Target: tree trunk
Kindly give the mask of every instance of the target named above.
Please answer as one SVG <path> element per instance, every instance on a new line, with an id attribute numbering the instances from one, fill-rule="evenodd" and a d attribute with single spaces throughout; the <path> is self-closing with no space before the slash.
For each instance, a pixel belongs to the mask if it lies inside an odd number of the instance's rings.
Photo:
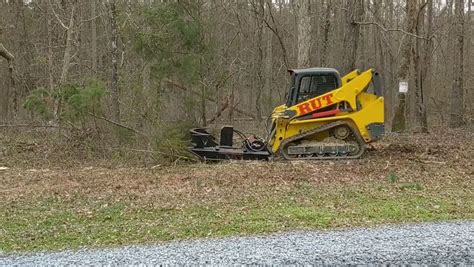
<path id="1" fill-rule="evenodd" d="M 344 44 L 343 62 L 342 71 L 344 74 L 356 69 L 357 52 L 359 44 L 360 29 L 360 25 L 356 23 L 362 21 L 364 13 L 364 0 L 347 0 L 345 3 L 345 10 L 346 14 L 345 25 L 346 27 L 343 44 Z"/>
<path id="2" fill-rule="evenodd" d="M 321 67 L 324 67 L 328 66 L 327 57 L 328 59 L 328 51 L 329 33 L 331 25 L 332 2 L 332 1 L 333 0 L 326 0 L 326 7 L 324 16 L 323 31 L 323 38 L 321 48 L 321 53 L 320 57 L 321 61 Z"/>
<path id="3" fill-rule="evenodd" d="M 298 41 L 297 46 L 298 46 L 297 63 L 297 68 L 305 68 L 310 66 L 310 60 L 311 38 L 311 28 L 310 5 L 310 0 L 298 0 L 297 3 L 298 14 L 297 17 Z"/>
<path id="4" fill-rule="evenodd" d="M 412 130 L 417 131 L 427 132 L 426 125 L 423 125 L 424 117 L 426 114 L 426 109 L 423 102 L 423 79 L 424 79 L 422 66 L 424 58 L 422 57 L 424 48 L 423 45 L 424 41 L 417 37 L 414 41 L 413 52 L 412 50 L 413 62 L 413 90 L 411 90 L 410 98 L 412 115 Z M 427 3 L 423 3 L 423 4 L 417 11 L 417 22 L 415 34 L 420 37 L 423 33 L 423 29 L 425 17 L 425 12 L 424 8 Z"/>
<path id="5" fill-rule="evenodd" d="M 375 58 L 376 68 L 382 73 L 384 78 L 383 81 L 384 82 L 383 87 L 386 90 L 383 90 L 384 98 L 385 100 L 384 113 L 386 117 L 389 117 L 390 113 L 391 92 L 386 89 L 391 87 L 387 86 L 389 79 L 386 79 L 389 77 L 385 62 L 387 52 L 385 51 L 391 48 L 384 49 L 383 37 L 384 33 L 377 28 L 373 27 L 374 40 Z M 377 23 L 382 23 L 382 8 L 383 2 L 373 1 L 374 18 Z"/>
<path id="6" fill-rule="evenodd" d="M 4 47 L 2 43 L 0 43 L 0 57 L 2 57 L 7 60 L 8 65 L 9 81 L 8 80 L 9 85 L 6 90 L 5 98 L 6 102 L 2 100 L 2 113 L 5 121 L 9 116 L 9 103 L 8 103 L 10 96 L 10 92 L 15 91 L 15 80 L 13 75 L 14 67 L 14 56 Z"/>
<path id="7" fill-rule="evenodd" d="M 118 69 L 118 41 L 119 37 L 117 19 L 117 14 L 116 1 L 112 0 L 109 3 L 109 14 L 111 26 L 111 50 L 112 62 L 112 66 L 111 89 L 110 87 L 112 104 L 111 106 L 112 112 L 112 117 L 114 121 L 120 123 L 120 114 L 119 93 L 119 89 L 118 84 L 119 80 Z"/>
<path id="8" fill-rule="evenodd" d="M 262 93 L 265 85 L 264 76 L 264 42 L 263 38 L 264 30 L 265 8 L 265 4 L 264 0 L 257 0 L 254 7 L 254 11 L 256 18 L 256 25 L 255 38 L 257 52 L 256 50 L 257 57 L 256 55 L 255 59 L 254 72 L 257 76 L 255 82 L 257 83 L 252 87 L 255 88 L 255 104 L 257 115 L 257 120 L 260 120 L 262 117 Z"/>
<path id="9" fill-rule="evenodd" d="M 201 125 L 202 127 L 206 127 L 207 125 L 207 119 L 206 112 L 207 114 L 206 101 L 207 95 L 205 86 L 203 83 L 201 86 L 201 90 L 200 94 L 201 98 L 200 100 L 201 108 L 201 118 L 202 122 Z"/>
<path id="10" fill-rule="evenodd" d="M 464 70 L 463 66 L 464 40 L 464 0 L 455 0 L 455 30 L 456 34 L 455 45 L 455 49 L 453 49 L 453 69 L 454 71 L 453 76 L 451 99 L 450 118 L 449 123 L 449 127 L 454 128 L 462 126 L 464 123 L 464 87 L 463 74 Z"/>
<path id="11" fill-rule="evenodd" d="M 63 63 L 60 77 L 59 84 L 62 85 L 67 81 L 71 61 L 72 57 L 73 35 L 74 35 L 75 19 L 74 20 L 75 12 L 75 7 L 76 6 L 72 5 L 69 23 L 66 30 L 66 40 L 65 49 L 63 57 Z"/>
<path id="12" fill-rule="evenodd" d="M 264 35 L 266 40 L 265 49 L 265 56 L 264 79 L 264 91 L 266 96 L 264 101 L 265 105 L 265 111 L 266 113 L 270 112 L 272 107 L 274 103 L 273 98 L 272 86 L 273 70 L 273 34 L 268 27 L 264 27 Z"/>
<path id="13" fill-rule="evenodd" d="M 59 95 L 61 95 L 61 86 L 67 82 L 68 75 L 71 64 L 72 57 L 72 53 L 75 22 L 75 12 L 76 7 L 74 3 L 72 3 L 71 6 L 69 21 L 68 25 L 66 27 L 60 20 L 58 16 L 57 18 L 60 23 L 66 31 L 66 37 L 65 48 L 63 56 L 63 62 L 60 76 L 58 85 Z M 54 102 L 54 120 L 59 124 L 61 109 L 61 97 L 57 97 Z M 54 12 L 52 5 L 51 7 L 52 12 Z"/>
<path id="14" fill-rule="evenodd" d="M 472 49 L 474 46 L 472 42 L 474 33 L 474 19 L 472 16 L 474 4 L 473 0 L 469 0 L 468 6 L 465 29 L 465 41 L 464 39 L 465 47 L 464 56 L 466 59 L 464 70 L 466 79 L 466 84 L 470 84 L 469 81 L 473 81 L 473 77 L 469 74 L 474 72 L 473 67 Z M 465 91 L 466 95 L 465 96 L 466 100 L 465 101 L 465 113 L 469 114 L 474 114 L 474 92 L 473 87 L 469 88 L 466 86 Z M 474 122 L 474 118 L 472 115 L 468 118 L 471 123 Z"/>
<path id="15" fill-rule="evenodd" d="M 53 48 L 53 44 L 52 37 L 53 39 L 52 16 L 51 11 L 49 7 L 47 7 L 46 9 L 47 25 L 46 23 L 47 29 L 48 49 L 48 79 L 48 86 L 51 93 L 53 93 L 54 87 L 54 78 L 53 74 L 54 70 L 54 59 Z"/>
<path id="16" fill-rule="evenodd" d="M 97 76 L 97 33 L 96 16 L 97 18 L 96 9 L 96 0 L 92 0 L 90 1 L 91 5 L 91 54 L 92 68 L 93 76 Z"/>
<path id="17" fill-rule="evenodd" d="M 385 114 L 387 129 L 391 129 L 392 123 L 392 119 L 394 116 L 394 112 L 393 114 L 395 104 L 394 101 L 396 94 L 396 85 L 396 56 L 394 55 L 394 51 L 397 51 L 398 47 L 395 42 L 390 42 L 390 40 L 387 40 L 387 35 L 383 35 L 384 41 L 384 46 L 388 49 L 385 49 L 385 60 L 386 62 L 384 72 L 384 76 L 385 86 L 386 90 L 384 92 L 386 112 Z M 388 25 L 394 25 L 394 4 L 392 0 L 385 0 L 385 3 L 388 8 L 387 12 L 388 17 L 387 22 Z"/>
<path id="18" fill-rule="evenodd" d="M 419 51 L 423 58 L 422 57 L 420 84 L 420 93 L 421 93 L 419 109 L 418 110 L 421 121 L 421 128 L 422 132 L 428 132 L 428 119 L 427 114 L 429 94 L 432 87 L 431 76 L 433 60 L 432 61 L 433 53 L 433 40 L 430 38 L 433 33 L 433 0 L 427 0 L 427 4 L 426 35 L 431 39 L 424 40 L 423 51 Z"/>
<path id="19" fill-rule="evenodd" d="M 402 45 L 403 48 L 401 62 L 398 74 L 398 78 L 399 82 L 405 82 L 409 83 L 410 79 L 410 71 L 414 58 L 413 37 L 404 34 Z M 392 125 L 392 131 L 396 132 L 405 131 L 406 129 L 407 112 L 406 101 L 406 97 L 405 93 L 398 93 L 398 106 L 394 114 Z M 406 9 L 407 15 L 406 22 L 405 31 L 412 34 L 416 33 L 417 22 L 418 0 L 411 0 L 407 2 Z"/>

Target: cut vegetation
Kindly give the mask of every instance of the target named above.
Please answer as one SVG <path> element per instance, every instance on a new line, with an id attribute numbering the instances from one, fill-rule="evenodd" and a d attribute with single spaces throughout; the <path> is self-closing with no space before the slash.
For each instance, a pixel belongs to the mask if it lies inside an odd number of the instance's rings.
<path id="1" fill-rule="evenodd" d="M 469 130 L 427 135 L 401 136 L 388 137 L 361 160 L 309 162 L 231 162 L 220 164 L 195 164 L 179 163 L 174 165 L 147 167 L 148 168 L 79 165 L 75 167 L 64 167 L 50 163 L 47 168 L 22 168 L 21 154 L 14 154 L 15 161 L 4 160 L 0 164 L 9 167 L 0 173 L 0 251 L 17 251 L 50 250 L 88 246 L 109 246 L 150 243 L 175 239 L 240 235 L 307 229 L 321 229 L 395 223 L 466 219 L 474 219 L 473 169 L 472 162 L 474 156 L 473 135 Z"/>

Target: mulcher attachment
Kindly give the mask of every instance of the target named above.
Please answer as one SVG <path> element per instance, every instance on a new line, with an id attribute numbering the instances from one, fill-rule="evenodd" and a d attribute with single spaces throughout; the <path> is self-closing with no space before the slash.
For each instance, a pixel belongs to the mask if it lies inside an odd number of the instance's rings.
<path id="1" fill-rule="evenodd" d="M 210 134 L 205 128 L 195 128 L 190 131 L 193 146 L 189 149 L 202 160 L 205 161 L 210 161 L 234 159 L 239 160 L 267 160 L 270 158 L 271 154 L 266 145 L 262 140 L 252 136 L 244 139 L 243 144 L 239 147 L 233 147 L 233 136 L 235 131 L 232 126 L 226 126 L 221 129 L 220 141 L 218 145 L 215 137 Z"/>

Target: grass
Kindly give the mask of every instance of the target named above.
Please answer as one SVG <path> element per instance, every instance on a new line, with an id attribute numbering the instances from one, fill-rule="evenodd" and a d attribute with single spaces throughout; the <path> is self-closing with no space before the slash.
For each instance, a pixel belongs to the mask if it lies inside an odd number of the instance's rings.
<path id="1" fill-rule="evenodd" d="M 4 251 L 24 251 L 51 250 L 89 246 L 113 246 L 127 244 L 139 244 L 178 239 L 269 233 L 288 230 L 321 229 L 371 225 L 387 223 L 418 222 L 474 218 L 474 205 L 470 180 L 449 179 L 450 185 L 445 186 L 443 181 L 405 182 L 381 180 L 375 185 L 370 179 L 346 184 L 337 182 L 325 183 L 316 183 L 306 179 L 287 181 L 285 187 L 275 182 L 263 187 L 241 184 L 246 190 L 235 189 L 231 193 L 215 186 L 224 182 L 214 179 L 208 181 L 197 179 L 188 187 L 184 186 L 185 194 L 175 194 L 172 203 L 163 195 L 163 191 L 142 195 L 132 191 L 119 189 L 116 195 L 111 192 L 100 195 L 97 190 L 107 190 L 107 186 L 100 189 L 87 186 L 79 190 L 53 191 L 37 195 L 30 191 L 30 198 L 24 196 L 15 199 L 0 209 L 0 248 Z M 160 175 L 149 173 L 154 181 L 167 188 L 165 180 L 158 180 Z M 212 169 L 230 168 L 225 166 L 208 166 Z M 94 179 L 101 178 L 94 174 Z"/>
<path id="2" fill-rule="evenodd" d="M 0 145 L 16 151 L 8 157 L 0 158 L 0 166 L 11 167 L 0 174 L 0 252 L 55 250 L 69 248 L 115 246 L 134 244 L 146 244 L 179 239 L 257 234 L 296 230 L 341 228 L 385 224 L 474 219 L 474 168 L 472 162 L 474 156 L 473 131 L 459 131 L 446 134 L 416 135 L 397 135 L 375 144 L 375 150 L 370 150 L 363 160 L 310 162 L 235 162 L 220 164 L 181 164 L 139 168 L 132 164 L 115 165 L 107 161 L 86 161 L 72 160 L 40 140 L 35 141 L 32 149 L 16 149 L 14 140 L 0 141 Z"/>

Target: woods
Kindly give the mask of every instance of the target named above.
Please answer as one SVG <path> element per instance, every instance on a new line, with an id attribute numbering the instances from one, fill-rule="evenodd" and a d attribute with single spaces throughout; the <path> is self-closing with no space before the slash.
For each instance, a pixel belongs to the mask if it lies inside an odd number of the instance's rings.
<path id="1" fill-rule="evenodd" d="M 213 126 L 232 123 L 238 120 L 264 121 L 274 107 L 283 103 L 289 82 L 286 69 L 317 66 L 338 68 L 343 74 L 354 69 L 376 68 L 383 76 L 386 128 L 395 131 L 427 131 L 434 127 L 459 127 L 473 122 L 473 40 L 474 22 L 472 16 L 473 3 L 469 0 L 370 1 L 366 0 L 247 0 L 243 1 L 225 0 L 173 1 L 142 0 L 138 1 L 72 0 L 1 0 L 0 5 L 0 119 L 2 125 L 55 125 L 62 128 L 96 132 L 100 137 L 119 141 L 130 140 L 138 132 L 147 137 L 147 145 L 163 139 L 172 131 L 178 135 L 185 135 L 188 126 Z M 399 93 L 399 82 L 407 82 L 408 93 Z"/>

